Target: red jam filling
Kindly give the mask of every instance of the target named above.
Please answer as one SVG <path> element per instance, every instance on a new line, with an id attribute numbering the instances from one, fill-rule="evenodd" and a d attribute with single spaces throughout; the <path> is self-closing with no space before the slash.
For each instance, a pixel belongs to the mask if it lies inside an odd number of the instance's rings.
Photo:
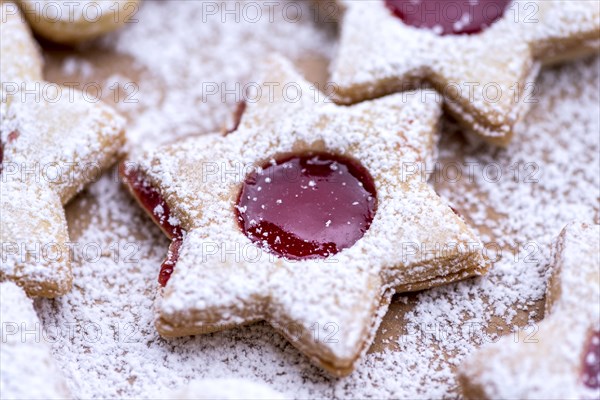
<path id="1" fill-rule="evenodd" d="M 236 213 L 241 229 L 251 240 L 272 253 L 290 259 L 325 258 L 351 246 L 363 236 L 368 229 L 375 215 L 377 203 L 375 185 L 368 171 L 356 161 L 345 157 L 322 153 L 315 153 L 302 156 L 292 156 L 267 165 L 259 172 L 253 172 L 245 180 L 237 202 Z"/>
<path id="2" fill-rule="evenodd" d="M 173 271 L 178 259 L 180 247 L 183 242 L 182 238 L 172 239 L 166 258 L 161 265 L 158 280 L 159 284 L 164 287 L 167 283 Z"/>
<path id="3" fill-rule="evenodd" d="M 512 0 L 477 0 L 473 1 L 465 0 L 454 1 L 440 0 L 384 0 L 387 7 L 406 24 L 414 27 L 430 29 L 441 35 L 452 35 L 473 34 L 481 32 L 501 18 Z"/>
<path id="4" fill-rule="evenodd" d="M 597 330 L 592 332 L 585 347 L 582 370 L 582 379 L 585 386 L 592 389 L 600 389 L 600 331 Z"/>
<path id="5" fill-rule="evenodd" d="M 127 167 L 125 164 L 120 164 L 120 173 L 133 194 L 152 219 L 172 241 L 166 258 L 161 265 L 158 281 L 163 287 L 167 284 L 178 258 L 180 247 L 183 239 L 183 232 L 180 226 L 172 221 L 170 213 L 170 208 L 158 190 L 152 186 L 142 173 L 136 168 Z"/>

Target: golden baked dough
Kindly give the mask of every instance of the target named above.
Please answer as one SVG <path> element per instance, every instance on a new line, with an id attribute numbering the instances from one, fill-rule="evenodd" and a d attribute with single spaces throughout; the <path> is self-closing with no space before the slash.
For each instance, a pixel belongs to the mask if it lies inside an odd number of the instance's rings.
<path id="1" fill-rule="evenodd" d="M 115 30 L 127 23 L 135 22 L 135 15 L 139 6 L 139 0 L 81 0 L 76 2 L 70 1 L 24 0 L 18 0 L 20 6 L 25 17 L 35 33 L 51 41 L 63 44 L 71 44 L 95 38 Z"/>

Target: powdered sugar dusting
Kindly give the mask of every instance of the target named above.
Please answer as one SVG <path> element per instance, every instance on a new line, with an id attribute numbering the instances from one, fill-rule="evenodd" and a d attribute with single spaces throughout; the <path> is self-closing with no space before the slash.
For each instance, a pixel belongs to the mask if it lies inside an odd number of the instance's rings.
<path id="1" fill-rule="evenodd" d="M 355 373 L 339 381 L 328 378 L 265 323 L 220 333 L 169 340 L 160 339 L 154 328 L 152 304 L 156 293 L 156 275 L 169 243 L 111 176 L 104 177 L 70 208 L 71 236 L 77 243 L 103 243 L 103 256 L 86 262 L 81 256 L 74 269 L 76 287 L 70 294 L 54 301 L 40 300 L 38 307 L 43 324 L 49 328 L 72 323 L 81 329 L 92 321 L 100 325 L 103 334 L 95 341 L 94 326 L 88 326 L 91 337 L 61 335 L 53 347 L 57 362 L 69 378 L 69 386 L 77 397 L 152 396 L 163 388 L 175 389 L 194 379 L 239 377 L 264 382 L 289 397 L 391 397 L 402 398 L 455 396 L 457 388 L 453 375 L 454 367 L 482 341 L 481 336 L 462 335 L 457 339 L 440 340 L 419 327 L 428 322 L 451 328 L 506 326 L 505 317 L 515 324 L 525 323 L 511 310 L 518 309 L 524 320 L 540 318 L 531 302 L 541 299 L 546 285 L 546 267 L 550 259 L 550 242 L 571 219 L 598 221 L 598 174 L 591 166 L 599 164 L 598 59 L 541 73 L 539 103 L 534 104 L 513 144 L 506 151 L 463 143 L 455 136 L 443 138 L 440 170 L 456 161 L 456 154 L 465 154 L 460 160 L 480 163 L 474 182 L 440 183 L 436 187 L 487 239 L 521 255 L 518 262 L 510 252 L 496 262 L 489 278 L 457 284 L 398 299 L 382 323 L 376 353 L 368 354 Z M 121 50 L 156 72 L 155 80 L 170 79 L 168 101 L 159 99 L 165 91 L 140 84 L 141 113 L 129 113 L 133 123 L 130 138 L 137 148 L 150 148 L 188 133 L 202 133 L 218 128 L 228 112 L 218 99 L 208 104 L 189 103 L 199 91 L 196 84 L 212 74 L 218 82 L 227 79 L 235 80 L 252 73 L 255 65 L 247 61 L 262 58 L 265 50 L 256 43 L 272 43 L 297 60 L 304 51 L 324 51 L 332 45 L 310 22 L 284 28 L 285 20 L 244 29 L 209 21 L 210 29 L 192 20 L 190 8 L 170 3 L 146 2 L 140 13 L 154 23 L 139 24 L 111 37 L 118 39 Z M 505 172 L 516 162 L 536 162 L 539 168 L 538 183 L 526 183 L 506 177 L 493 184 L 482 177 L 484 167 L 496 162 Z M 192 56 L 182 58 L 178 50 L 166 50 L 162 57 L 141 56 L 135 47 L 152 51 L 157 40 L 173 34 Z M 523 259 L 531 251 L 515 245 L 536 241 L 539 251 L 531 264 Z M 383 331 L 389 327 L 403 327 L 408 332 L 400 338 Z M 133 262 L 127 262 L 125 244 L 134 243 Z M 88 208 L 94 216 L 89 222 L 75 215 Z M 110 244 L 118 242 L 121 256 L 115 259 Z M 204 46 L 216 36 L 221 44 Z M 247 42 L 250 30 L 256 42 Z M 194 72 L 198 80 L 186 78 Z M 177 76 L 187 82 L 179 85 Z M 171 41 L 167 49 L 176 47 Z"/>
<path id="2" fill-rule="evenodd" d="M 38 317 L 35 312 L 32 302 L 21 288 L 11 282 L 2 282 L 0 286 L 0 322 L 2 338 L 2 345 L 0 349 L 0 394 L 3 399 L 29 399 L 33 398 L 56 399 L 70 397 L 64 378 L 61 373 L 57 371 L 57 366 L 52 356 L 50 346 L 51 340 L 43 335 Z"/>
<path id="3" fill-rule="evenodd" d="M 555 254 L 550 271 L 552 275 L 547 292 L 546 305 L 546 318 L 540 323 L 535 340 L 529 339 L 523 342 L 510 335 L 493 344 L 486 346 L 467 360 L 460 370 L 462 384 L 466 393 L 484 393 L 486 398 L 598 398 L 600 391 L 592 382 L 597 382 L 597 376 L 589 376 L 591 385 L 584 384 L 584 374 L 597 372 L 597 368 L 584 368 L 587 362 L 596 363 L 594 352 L 588 353 L 588 347 L 592 334 L 600 329 L 600 226 L 574 221 L 565 227 L 556 241 Z"/>
<path id="4" fill-rule="evenodd" d="M 126 32 L 107 37 L 105 42 L 119 52 L 132 56 L 136 63 L 150 70 L 150 80 L 158 78 L 164 91 L 140 82 L 140 91 L 136 98 L 140 100 L 141 115 L 133 121 L 128 131 L 129 137 L 135 144 L 135 151 L 151 148 L 174 138 L 211 132 L 220 130 L 228 120 L 237 102 L 245 99 L 246 91 L 252 89 L 258 64 L 265 55 L 275 51 L 294 60 L 307 56 L 322 57 L 331 54 L 332 42 L 330 35 L 316 30 L 308 7 L 304 4 L 273 2 L 252 3 L 247 5 L 230 2 L 200 2 L 192 7 L 187 1 L 156 1 L 145 3 L 136 17 L 143 22 L 128 26 Z M 256 14 L 252 6 L 261 6 Z M 177 15 L 173 18 L 165 18 L 165 15 Z M 250 17 L 251 12 L 261 18 Z"/>
<path id="5" fill-rule="evenodd" d="M 25 288 L 29 295 L 39 295 L 51 297 L 65 293 L 71 286 L 71 275 L 66 246 L 68 239 L 62 206 L 94 178 L 93 169 L 96 175 L 116 161 L 124 140 L 124 120 L 105 104 L 91 101 L 84 92 L 42 81 L 41 66 L 37 45 L 14 3 L 3 2 L 2 7 L 2 31 L 7 33 L 2 43 L 3 72 L 0 109 L 0 140 L 2 156 L 2 185 L 0 189 L 0 208 L 2 215 L 0 222 L 0 237 L 3 252 L 0 267 L 0 277 L 14 281 Z"/>
<path id="6" fill-rule="evenodd" d="M 583 54 L 597 53 L 598 45 L 592 45 L 600 33 L 600 11 L 596 2 L 584 1 L 565 1 L 513 2 L 500 19 L 482 32 L 474 35 L 454 35 L 440 36 L 431 30 L 414 28 L 404 23 L 387 9 L 383 1 L 370 2 L 336 0 L 341 14 L 340 43 L 337 56 L 332 66 L 332 80 L 337 83 L 336 99 L 346 104 L 406 89 L 426 81 L 446 97 L 448 110 L 466 127 L 494 143 L 506 144 L 511 140 L 515 124 L 520 121 L 527 110 L 531 93 L 540 62 L 548 62 Z M 441 3 L 431 9 L 442 15 L 449 14 L 452 7 L 444 8 Z"/>
<path id="7" fill-rule="evenodd" d="M 310 92 L 310 84 L 297 75 L 290 63 L 279 57 L 272 57 L 265 63 L 262 81 L 283 88 L 295 84 L 302 95 L 292 101 L 286 100 L 285 92 L 277 90 L 272 96 L 264 96 L 255 104 L 248 105 L 237 130 L 224 137 L 214 134 L 180 141 L 174 145 L 161 147 L 137 160 L 142 172 L 161 192 L 173 213 L 178 216 L 187 235 L 184 239 L 176 268 L 158 304 L 157 327 L 162 335 L 169 337 L 216 330 L 264 319 L 283 331 L 290 340 L 329 371 L 337 375 L 346 375 L 351 371 L 361 352 L 369 343 L 373 317 L 389 289 L 403 291 L 421 289 L 484 274 L 488 266 L 481 253 L 482 245 L 462 220 L 445 205 L 419 176 L 402 173 L 402 166 L 431 160 L 441 110 L 432 92 L 419 91 L 393 95 L 348 107 L 334 105 L 321 94 L 318 102 Z M 359 160 L 372 176 L 377 193 L 378 209 L 368 230 L 356 244 L 325 260 L 312 259 L 290 260 L 276 259 L 242 234 L 231 211 L 248 166 L 259 166 L 280 155 L 323 151 Z M 309 333 L 314 325 L 325 338 L 316 340 Z M 292 325 L 302 333 L 296 336 L 288 331 Z M 332 327 L 337 338 L 330 339 Z M 445 246 L 443 251 L 436 251 L 437 246 Z M 301 212 L 291 207 L 289 212 Z"/>
<path id="8" fill-rule="evenodd" d="M 21 82 L 41 79 L 42 75 L 42 60 L 38 45 L 31 38 L 31 32 L 28 26 L 21 22 L 16 3 L 3 2 L 0 6 L 0 17 L 2 21 L 0 25 L 0 32 L 3 39 L 0 43 L 0 47 L 2 54 L 14 54 L 16 57 L 2 57 L 0 64 L 0 78 L 2 82 L 15 83 L 21 84 Z M 6 89 L 2 87 L 3 92 Z"/>
<path id="9" fill-rule="evenodd" d="M 208 379 L 204 380 L 195 380 L 182 389 L 166 394 L 164 398 L 168 399 L 189 400 L 239 400 L 248 399 L 246 400 L 260 399 L 283 400 L 287 398 L 281 394 L 271 389 L 266 385 L 255 382 L 245 379 Z"/>
<path id="10" fill-rule="evenodd" d="M 556 70 L 548 71 L 541 75 L 539 100 L 521 128 L 523 135 L 504 151 L 475 144 L 461 150 L 464 145 L 449 140 L 442 143 L 442 170 L 449 165 L 456 165 L 455 154 L 464 154 L 464 160 L 457 161 L 467 171 L 468 162 L 479 170 L 473 174 L 474 185 L 465 177 L 457 184 L 439 183 L 439 191 L 450 199 L 488 238 L 486 248 L 489 256 L 501 255 L 492 268 L 489 275 L 474 282 L 466 282 L 424 292 L 418 296 L 416 306 L 405 315 L 405 334 L 398 339 L 392 351 L 369 355 L 362 379 L 372 379 L 373 370 L 380 371 L 377 379 L 367 387 L 356 384 L 343 385 L 339 395 L 367 396 L 373 393 L 392 393 L 400 397 L 442 397 L 455 392 L 454 370 L 462 358 L 480 344 L 495 340 L 496 336 L 509 334 L 517 316 L 521 315 L 519 325 L 527 325 L 528 320 L 538 321 L 542 316 L 535 312 L 535 301 L 543 298 L 548 277 L 547 272 L 552 256 L 551 243 L 563 227 L 573 219 L 592 219 L 598 223 L 598 188 L 600 184 L 597 171 L 586 166 L 599 164 L 600 139 L 597 134 L 600 127 L 599 115 L 592 110 L 599 102 L 598 58 Z M 499 166 L 504 173 L 504 178 L 494 182 L 483 170 L 491 165 Z M 521 171 L 521 178 L 516 181 L 510 167 L 532 163 L 537 167 Z M 399 384 L 391 378 L 398 369 L 410 377 Z M 531 334 L 532 329 L 526 329 L 521 335 Z"/>

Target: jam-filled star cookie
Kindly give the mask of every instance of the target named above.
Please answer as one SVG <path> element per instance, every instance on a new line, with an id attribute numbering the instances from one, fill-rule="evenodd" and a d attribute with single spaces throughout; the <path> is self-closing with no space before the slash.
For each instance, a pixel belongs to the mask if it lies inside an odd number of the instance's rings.
<path id="1" fill-rule="evenodd" d="M 65 44 L 73 44 L 98 37 L 102 35 L 118 29 L 126 23 L 134 21 L 134 16 L 139 6 L 139 0 L 81 0 L 77 1 L 61 0 L 17 0 L 24 16 L 36 34 L 54 42 Z M 10 4 L 8 13 L 17 13 L 17 6 L 14 2 Z"/>
<path id="2" fill-rule="evenodd" d="M 28 28 L 19 14 L 6 14 L 8 3 L 2 3 L 0 28 L 2 36 L 0 48 L 2 96 L 0 107 L 0 215 L 0 280 L 13 280 L 31 296 L 54 297 L 65 293 L 70 289 L 72 280 L 69 241 L 63 206 L 88 183 L 99 177 L 100 172 L 115 162 L 124 143 L 124 120 L 110 108 L 97 100 L 92 101 L 81 91 L 56 85 L 42 80 L 41 56 Z"/>
<path id="3" fill-rule="evenodd" d="M 551 275 L 546 295 L 546 318 L 539 323 L 536 333 L 526 341 L 515 339 L 514 335 L 503 337 L 499 341 L 481 349 L 464 362 L 459 371 L 459 380 L 465 397 L 470 399 L 525 398 L 564 399 L 568 398 L 591 399 L 600 398 L 600 226 L 577 222 L 566 225 L 555 243 L 555 257 L 550 271 Z"/>
<path id="4" fill-rule="evenodd" d="M 2 342 L 0 349 L 0 399 L 63 399 L 72 397 L 69 392 L 65 381 L 53 359 L 47 339 L 32 303 L 23 290 L 11 282 L 2 282 L 0 286 L 0 331 Z"/>
<path id="5" fill-rule="evenodd" d="M 487 266 L 479 239 L 421 178 L 402 169 L 430 159 L 436 140 L 435 130 L 441 111 L 434 92 L 422 91 L 394 95 L 348 107 L 335 105 L 301 78 L 286 60 L 273 58 L 266 65 L 267 74 L 254 102 L 249 100 L 238 127 L 227 135 L 214 134 L 189 139 L 149 153 L 134 163 L 122 165 L 122 173 L 132 193 L 173 241 L 159 278 L 164 288 L 157 304 L 157 329 L 163 337 L 208 333 L 265 319 L 313 361 L 335 375 L 347 375 L 367 348 L 393 292 L 419 290 L 485 273 Z"/>
<path id="6" fill-rule="evenodd" d="M 523 117 L 529 104 L 536 101 L 533 97 L 534 83 L 540 64 L 566 60 L 575 57 L 597 52 L 600 44 L 600 7 L 597 1 L 536 1 L 484 0 L 451 2 L 436 0 L 376 0 L 372 1 L 328 0 L 326 9 L 337 11 L 340 19 L 340 44 L 332 69 L 331 79 L 334 84 L 334 98 L 338 103 L 348 104 L 400 91 L 423 84 L 432 85 L 445 99 L 445 109 L 470 131 L 495 144 L 505 145 L 511 140 L 515 124 Z"/>

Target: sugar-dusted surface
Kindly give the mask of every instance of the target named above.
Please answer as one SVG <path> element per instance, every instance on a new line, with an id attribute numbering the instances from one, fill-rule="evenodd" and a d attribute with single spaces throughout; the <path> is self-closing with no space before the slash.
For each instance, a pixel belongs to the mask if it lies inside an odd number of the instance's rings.
<path id="1" fill-rule="evenodd" d="M 496 343 L 486 346 L 467 359 L 460 369 L 460 381 L 467 398 L 530 398 L 561 399 L 570 398 L 591 399 L 600 397 L 598 367 L 600 361 L 594 353 L 590 354 L 588 348 L 592 333 L 600 330 L 600 226 L 582 222 L 574 222 L 567 225 L 556 240 L 550 272 L 551 276 L 546 295 L 546 318 L 539 323 L 536 340 L 519 341 L 512 335 L 507 335 Z M 588 375 L 587 380 L 588 384 L 584 384 L 584 373 Z"/>
<path id="2" fill-rule="evenodd" d="M 80 332 L 71 339 L 65 333 L 54 346 L 54 353 L 74 393 L 81 397 L 151 396 L 164 387 L 175 389 L 189 380 L 204 377 L 244 377 L 266 383 L 291 397 L 448 397 L 456 394 L 453 367 L 481 341 L 477 334 L 435 338 L 435 327 L 451 333 L 463 328 L 484 326 L 493 332 L 513 324 L 541 317 L 539 302 L 546 288 L 546 267 L 550 259 L 550 243 L 566 223 L 573 219 L 598 221 L 598 173 L 592 166 L 599 165 L 598 61 L 593 60 L 542 73 L 538 99 L 507 151 L 463 143 L 460 136 L 447 134 L 442 143 L 440 171 L 453 165 L 461 166 L 464 175 L 473 164 L 472 182 L 465 175 L 455 183 L 443 179 L 435 186 L 491 242 L 498 242 L 505 250 L 488 279 L 462 283 L 396 299 L 382 324 L 375 347 L 353 375 L 341 380 L 329 380 L 268 326 L 261 324 L 222 333 L 165 341 L 154 332 L 152 304 L 155 296 L 157 271 L 169 243 L 110 175 L 96 184 L 68 210 L 72 238 L 81 244 L 102 243 L 104 258 L 83 262 L 75 265 L 75 289 L 70 295 L 54 301 L 40 301 L 37 306 L 46 327 L 73 323 L 82 329 L 94 321 L 102 328 L 102 336 L 95 341 L 93 325 L 87 340 Z M 298 61 L 305 54 L 330 50 L 333 42 L 308 22 L 287 25 L 284 21 L 232 27 L 209 19 L 205 25 L 197 23 L 194 12 L 177 4 L 146 2 L 137 18 L 149 17 L 153 23 L 135 25 L 116 35 L 119 47 L 138 61 L 138 65 L 121 64 L 117 71 L 107 72 L 98 57 L 84 53 L 67 60 L 68 72 L 87 73 L 88 81 L 99 75 L 110 84 L 135 78 L 133 70 L 145 67 L 155 71 L 155 77 L 139 82 L 138 104 L 122 103 L 118 105 L 131 116 L 133 126 L 129 136 L 138 150 L 193 133 L 204 133 L 218 128 L 230 114 L 218 99 L 205 103 L 196 100 L 200 90 L 195 83 L 207 79 L 230 82 L 250 77 L 254 64 L 269 48 L 277 48 Z M 493 183 L 494 166 L 502 168 L 503 178 Z M 515 181 L 511 167 L 520 166 L 520 179 Z M 120 247 L 118 262 L 113 261 L 115 241 Z M 148 53 L 158 48 L 165 49 L 162 58 Z M 74 78 L 53 70 L 56 79 Z M 178 45 L 168 42 L 167 33 L 176 38 Z M 168 9 L 172 18 L 157 15 Z M 531 161 L 537 168 L 524 169 Z M 538 182 L 524 181 L 528 176 Z M 489 247 L 493 259 L 495 247 Z M 120 336 L 113 334 L 117 325 Z"/>
<path id="3" fill-rule="evenodd" d="M 16 10 L 16 5 L 13 3 L 3 2 L 0 8 L 0 18 L 2 18 L 2 23 L 0 26 L 0 33 L 3 39 L 0 43 L 0 47 L 2 54 L 11 54 L 18 55 L 18 57 L 3 57 L 0 61 L 0 79 L 2 82 L 15 83 L 20 83 L 24 81 L 40 80 L 42 76 L 42 59 L 37 44 L 31 40 L 31 32 L 28 26 L 22 23 L 19 17 L 15 18 Z M 6 90 L 3 86 L 1 90 Z"/>
<path id="4" fill-rule="evenodd" d="M 22 289 L 12 282 L 2 282 L 0 286 L 0 330 L 3 344 L 0 348 L 0 396 L 4 399 L 31 399 L 35 398 L 54 399 L 60 399 L 70 396 L 64 378 L 60 372 L 52 356 L 50 344 L 53 338 L 42 331 L 40 322 L 31 301 Z"/>
<path id="5" fill-rule="evenodd" d="M 0 211 L 3 215 L 0 224 L 0 238 L 3 244 L 13 247 L 4 253 L 0 265 L 0 276 L 17 281 L 26 287 L 29 294 L 49 296 L 64 293 L 70 286 L 71 277 L 66 247 L 68 240 L 64 217 L 63 206 L 88 183 L 97 179 L 100 173 L 116 161 L 124 141 L 124 120 L 110 108 L 101 103 L 89 103 L 82 91 L 72 91 L 69 97 L 66 93 L 67 89 L 41 81 L 27 83 L 33 91 L 26 95 L 22 91 L 3 98 L 0 107 L 0 139 L 3 149 L 3 164 L 2 185 L 0 189 Z M 53 256 L 45 255 L 42 250 L 55 244 Z M 33 252 L 29 259 L 25 257 L 23 251 L 24 245 Z M 45 96 L 54 96 L 49 101 Z M 37 102 L 33 93 L 37 93 Z"/>
<path id="6" fill-rule="evenodd" d="M 168 337 L 210 332 L 264 319 L 280 330 L 299 348 L 332 374 L 345 375 L 351 372 L 360 355 L 369 345 L 379 321 L 374 319 L 378 309 L 388 307 L 383 299 L 390 289 L 400 292 L 413 291 L 484 274 L 489 267 L 481 252 L 483 245 L 468 227 L 435 193 L 419 174 L 406 174 L 403 167 L 422 163 L 433 158 L 441 107 L 431 90 L 392 95 L 348 107 L 335 105 L 321 94 L 318 102 L 310 92 L 310 83 L 304 80 L 286 59 L 272 56 L 261 67 L 261 89 L 264 93 L 272 83 L 282 88 L 294 85 L 300 94 L 293 102 L 286 98 L 285 91 L 276 89 L 271 96 L 262 95 L 255 104 L 249 103 L 237 129 L 228 135 L 213 134 L 186 139 L 131 160 L 161 193 L 173 214 L 186 232 L 175 270 L 157 306 L 157 328 L 162 335 Z M 369 229 L 357 243 L 326 259 L 285 260 L 274 256 L 247 238 L 239 228 L 233 209 L 240 187 L 248 171 L 271 162 L 287 154 L 302 154 L 311 152 L 326 152 L 358 160 L 371 173 L 378 200 L 378 209 Z M 292 184 L 300 184 L 290 173 L 286 179 Z M 302 212 L 285 202 L 291 212 Z M 256 198 L 260 208 L 267 205 Z M 323 226 L 327 232 L 336 228 Z"/>
<path id="7" fill-rule="evenodd" d="M 236 102 L 246 99 L 246 91 L 254 88 L 257 83 L 256 66 L 269 52 L 278 52 L 294 60 L 324 57 L 332 52 L 333 42 L 331 36 L 315 28 L 308 6 L 292 3 L 278 3 L 276 7 L 267 1 L 254 18 L 253 3 L 248 6 L 232 3 L 199 3 L 191 6 L 185 1 L 157 1 L 150 5 L 143 5 L 137 17 L 142 22 L 129 25 L 124 32 L 106 38 L 107 46 L 132 57 L 138 65 L 151 71 L 149 79 L 138 82 L 139 90 L 132 98 L 140 103 L 123 102 L 137 116 L 128 131 L 135 144 L 135 151 L 152 148 L 158 144 L 171 141 L 175 138 L 218 130 L 228 123 Z M 126 83 L 128 71 L 124 70 L 115 77 Z M 160 82 L 158 91 L 154 79 Z M 210 11 L 214 4 L 217 10 Z M 165 18 L 169 14 L 176 17 Z"/>
<path id="8" fill-rule="evenodd" d="M 347 104 L 398 91 L 425 82 L 432 85 L 445 96 L 447 109 L 464 126 L 494 143 L 508 144 L 512 136 L 514 126 L 528 110 L 530 96 L 540 63 L 597 52 L 600 29 L 600 6 L 594 1 L 514 1 L 500 19 L 482 32 L 474 35 L 453 35 L 439 36 L 432 30 L 415 28 L 404 23 L 390 12 L 383 1 L 366 2 L 337 0 L 332 4 L 339 9 L 340 23 L 340 43 L 332 68 L 332 79 L 336 84 L 336 100 Z M 437 8 L 429 7 L 440 12 L 440 17 L 450 13 L 451 5 L 445 8 L 440 3 Z"/>
<path id="9" fill-rule="evenodd" d="M 2 28 L 2 63 L 0 117 L 0 143 L 2 147 L 2 185 L 0 189 L 0 240 L 2 244 L 2 259 L 0 263 L 0 278 L 14 281 L 26 289 L 28 294 L 51 297 L 65 293 L 71 286 L 71 275 L 66 246 L 68 239 L 63 207 L 80 190 L 116 160 L 124 141 L 124 120 L 111 109 L 97 99 L 90 101 L 86 93 L 43 81 L 41 75 L 42 65 L 39 51 L 29 29 L 13 3 L 3 2 L 1 6 Z"/>
<path id="10" fill-rule="evenodd" d="M 271 389 L 266 385 L 252 380 L 244 379 L 208 379 L 193 381 L 183 388 L 166 394 L 164 398 L 168 399 L 187 400 L 209 400 L 213 399 L 224 400 L 246 400 L 260 399 L 283 400 L 287 398 L 280 393 Z"/>

